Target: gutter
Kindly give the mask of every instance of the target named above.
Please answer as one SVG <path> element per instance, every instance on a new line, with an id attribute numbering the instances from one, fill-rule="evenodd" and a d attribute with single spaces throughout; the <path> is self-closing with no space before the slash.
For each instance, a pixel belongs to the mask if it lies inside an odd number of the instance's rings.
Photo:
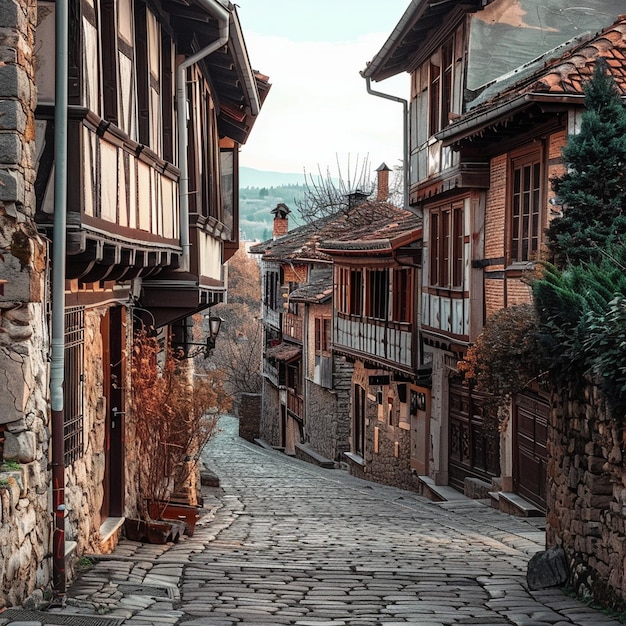
<path id="1" fill-rule="evenodd" d="M 178 138 L 178 164 L 180 172 L 179 187 L 180 229 L 180 242 L 182 250 L 181 269 L 189 272 L 190 264 L 189 197 L 188 130 L 187 123 L 188 100 L 187 102 L 187 83 L 186 70 L 220 48 L 228 42 L 229 32 L 230 12 L 217 0 L 198 0 L 198 3 L 210 13 L 217 18 L 219 27 L 219 38 L 197 53 L 184 60 L 177 68 L 176 91 Z"/>
<path id="2" fill-rule="evenodd" d="M 404 208 L 411 211 L 409 204 L 409 146 L 408 123 L 408 100 L 371 89 L 371 79 L 364 71 L 360 74 L 366 81 L 366 87 L 369 94 L 397 102 L 403 104 L 403 200 Z"/>
<path id="3" fill-rule="evenodd" d="M 55 87 L 54 132 L 54 203 L 52 259 L 51 363 L 50 370 L 52 499 L 54 526 L 52 559 L 54 592 L 64 605 L 66 589 L 65 554 L 65 471 L 64 446 L 64 394 L 63 390 L 65 359 L 65 286 L 66 260 L 67 192 L 67 165 L 68 93 L 68 32 L 69 0 L 56 0 L 55 19 Z"/>

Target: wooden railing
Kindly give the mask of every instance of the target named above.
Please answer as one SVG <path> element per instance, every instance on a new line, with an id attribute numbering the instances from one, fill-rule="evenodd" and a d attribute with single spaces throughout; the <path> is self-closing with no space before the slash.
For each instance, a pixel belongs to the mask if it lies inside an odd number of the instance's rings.
<path id="1" fill-rule="evenodd" d="M 282 326 L 283 335 L 291 339 L 302 343 L 303 337 L 303 320 L 299 315 L 291 313 L 284 313 L 283 316 L 283 328 Z"/>

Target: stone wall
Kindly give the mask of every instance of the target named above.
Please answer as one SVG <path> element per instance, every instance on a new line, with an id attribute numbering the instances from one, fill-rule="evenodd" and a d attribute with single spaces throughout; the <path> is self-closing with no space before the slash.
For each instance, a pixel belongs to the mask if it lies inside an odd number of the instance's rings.
<path id="1" fill-rule="evenodd" d="M 337 394 L 316 384 L 310 380 L 306 380 L 306 400 L 305 439 L 304 443 L 317 453 L 328 459 L 339 462 L 343 460 L 343 452 L 349 450 L 350 415 L 339 411 L 339 403 Z"/>
<path id="2" fill-rule="evenodd" d="M 263 380 L 263 393 L 262 408 L 260 430 L 260 437 L 272 446 L 279 446 L 281 442 L 280 431 L 280 407 L 279 390 L 271 383 L 266 379 Z"/>
<path id="3" fill-rule="evenodd" d="M 11 463 L 0 468 L 0 485 L 0 605 L 20 603 L 36 589 L 48 587 L 51 579 L 50 544 L 51 514 L 48 499 L 49 476 L 48 469 L 47 356 L 49 348 L 43 299 L 46 251 L 46 244 L 38 235 L 33 220 L 35 212 L 35 129 L 34 112 L 36 104 L 33 57 L 36 2 L 0 0 L 0 278 L 7 282 L 0 284 L 0 425 L 6 434 L 2 461 Z"/>
<path id="4" fill-rule="evenodd" d="M 586 388 L 584 402 L 553 402 L 548 440 L 548 478 L 546 539 L 548 546 L 561 545 L 567 556 L 569 567 L 569 583 L 578 593 L 591 596 L 606 606 L 622 610 L 626 607 L 626 579 L 625 575 L 626 549 L 626 471 L 623 464 L 624 442 L 622 427 L 609 417 L 597 389 Z"/>
<path id="5" fill-rule="evenodd" d="M 100 326 L 102 318 L 106 313 L 106 307 L 85 310 L 84 377 L 84 444 L 82 457 L 66 468 L 66 505 L 68 512 L 66 520 L 66 540 L 77 542 L 77 554 L 100 551 L 100 513 L 103 497 L 103 484 L 105 465 L 104 447 L 106 408 L 102 360 L 103 348 Z"/>
<path id="6" fill-rule="evenodd" d="M 366 425 L 364 463 L 350 462 L 350 470 L 352 474 L 368 480 L 415 491 L 419 490 L 419 480 L 411 470 L 411 439 L 409 422 L 402 415 L 396 383 L 370 386 L 368 382 L 370 376 L 381 376 L 388 375 L 392 378 L 391 373 L 384 370 L 369 370 L 362 363 L 357 361 L 354 368 L 353 381 L 366 389 Z"/>
<path id="7" fill-rule="evenodd" d="M 262 394 L 242 393 L 240 396 L 238 409 L 239 425 L 239 436 L 247 440 L 252 442 L 260 436 L 260 426 L 262 406 Z"/>

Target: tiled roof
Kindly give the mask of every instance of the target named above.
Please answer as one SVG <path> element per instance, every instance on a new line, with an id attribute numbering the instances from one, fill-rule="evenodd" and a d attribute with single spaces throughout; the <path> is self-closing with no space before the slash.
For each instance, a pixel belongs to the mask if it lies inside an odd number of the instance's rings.
<path id="1" fill-rule="evenodd" d="M 551 98 L 583 97 L 583 84 L 591 78 L 596 60 L 600 57 L 606 58 L 608 70 L 622 94 L 626 96 L 626 15 L 622 15 L 618 20 L 598 33 L 585 35 L 565 43 L 535 60 L 498 79 L 469 104 L 469 110 L 437 134 L 437 138 L 447 141 L 454 141 L 480 133 L 485 128 L 513 116 L 515 112 L 529 106 L 535 101 Z"/>
<path id="2" fill-rule="evenodd" d="M 331 261 L 331 257 L 321 249 L 321 243 L 329 240 L 338 241 L 374 241 L 382 238 L 387 239 L 401 236 L 421 227 L 421 219 L 409 211 L 384 202 L 366 201 L 347 212 L 329 217 L 322 218 L 312 223 L 295 228 L 282 237 L 264 242 L 251 248 L 252 253 L 264 253 L 264 260 L 290 260 Z"/>
<path id="3" fill-rule="evenodd" d="M 266 349 L 266 356 L 273 358 L 279 361 L 284 361 L 289 362 L 301 356 L 302 351 L 301 347 L 284 342 L 282 342 L 277 345 Z"/>
<path id="4" fill-rule="evenodd" d="M 612 24 L 599 33 L 584 35 L 548 52 L 532 62 L 500 78 L 471 103 L 471 112 L 491 106 L 494 102 L 533 93 L 561 95 L 583 95 L 582 84 L 592 76 L 597 57 L 604 57 L 607 62 L 608 70 L 621 92 L 626 95 L 626 15 L 622 15 Z"/>
<path id="5" fill-rule="evenodd" d="M 321 303 L 327 300 L 332 296 L 333 288 L 333 280 L 332 275 L 329 275 L 305 285 L 293 291 L 289 294 L 290 301 L 295 302 Z"/>

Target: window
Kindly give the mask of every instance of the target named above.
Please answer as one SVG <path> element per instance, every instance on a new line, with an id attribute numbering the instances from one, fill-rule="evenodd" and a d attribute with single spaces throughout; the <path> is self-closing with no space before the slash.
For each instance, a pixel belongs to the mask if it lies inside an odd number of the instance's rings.
<path id="1" fill-rule="evenodd" d="M 279 297 L 279 273 L 276 271 L 268 271 L 265 275 L 265 284 L 264 303 L 267 308 L 275 310 L 279 309 L 279 305 L 278 301 Z"/>
<path id="2" fill-rule="evenodd" d="M 393 305 L 392 320 L 400 322 L 411 322 L 411 301 L 413 293 L 412 290 L 412 270 L 407 268 L 393 269 Z"/>
<path id="3" fill-rule="evenodd" d="M 350 288 L 349 313 L 352 315 L 363 315 L 363 274 L 361 270 L 354 270 L 350 270 Z"/>
<path id="4" fill-rule="evenodd" d="M 463 202 L 450 205 L 445 205 L 431 211 L 430 216 L 430 285 L 449 289 L 463 288 L 464 260 L 464 219 Z"/>
<path id="5" fill-rule="evenodd" d="M 315 317 L 315 351 L 317 354 L 326 353 L 330 353 L 331 322 L 330 318 Z"/>
<path id="6" fill-rule="evenodd" d="M 64 462 L 67 467 L 83 456 L 84 394 L 84 307 L 72 307 L 65 310 L 64 386 Z"/>
<path id="7" fill-rule="evenodd" d="M 511 242 L 510 246 L 511 262 L 520 262 L 534 259 L 538 251 L 541 214 L 540 210 L 541 202 L 541 165 L 539 151 L 512 160 L 511 232 Z"/>
<path id="8" fill-rule="evenodd" d="M 150 130 L 150 94 L 149 89 L 150 81 L 149 76 L 148 53 L 148 40 L 147 9 L 145 3 L 135 1 L 135 64 L 137 80 L 138 122 L 138 134 L 139 142 L 144 144 L 149 145 Z"/>
<path id="9" fill-rule="evenodd" d="M 429 67 L 429 134 L 434 135 L 448 124 L 452 105 L 453 52 L 454 42 L 450 41 L 445 44 L 431 57 Z"/>
<path id="10" fill-rule="evenodd" d="M 118 126 L 118 89 L 117 66 L 117 36 L 115 8 L 115 2 L 111 0 L 101 0 L 101 45 L 102 63 L 103 113 L 103 118 Z"/>
<path id="11" fill-rule="evenodd" d="M 161 121 L 163 137 L 163 159 L 172 163 L 174 162 L 174 123 L 173 118 L 174 104 L 174 87 L 173 76 L 174 70 L 173 47 L 171 39 L 166 33 L 162 31 L 161 36 L 162 39 L 161 44 L 162 53 L 161 64 L 162 88 L 161 95 Z"/>
<path id="12" fill-rule="evenodd" d="M 368 270 L 367 275 L 367 281 L 368 297 L 366 315 L 371 318 L 384 320 L 388 318 L 389 284 L 389 277 L 387 269 L 381 270 Z"/>

